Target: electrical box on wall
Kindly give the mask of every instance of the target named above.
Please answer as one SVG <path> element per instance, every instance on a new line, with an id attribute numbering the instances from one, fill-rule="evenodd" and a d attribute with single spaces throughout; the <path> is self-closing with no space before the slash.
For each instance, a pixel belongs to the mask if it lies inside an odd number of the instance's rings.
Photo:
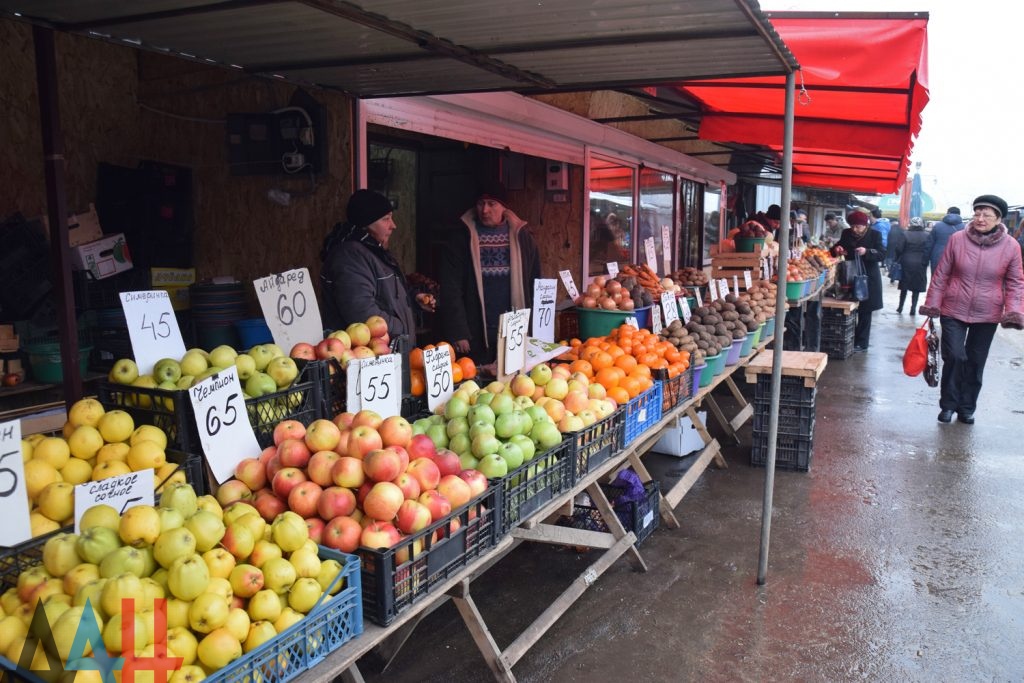
<path id="1" fill-rule="evenodd" d="M 569 190 L 569 165 L 560 161 L 547 161 L 547 182 L 546 189 L 549 191 Z"/>
<path id="2" fill-rule="evenodd" d="M 302 91 L 298 91 L 287 106 L 267 113 L 235 113 L 227 115 L 227 136 L 229 164 L 232 175 L 260 175 L 323 174 L 327 169 L 326 115 L 323 107 Z"/>

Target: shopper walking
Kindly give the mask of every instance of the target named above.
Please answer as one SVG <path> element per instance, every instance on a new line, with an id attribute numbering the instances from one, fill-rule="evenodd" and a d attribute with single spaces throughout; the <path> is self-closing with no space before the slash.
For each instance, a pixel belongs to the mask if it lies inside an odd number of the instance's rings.
<path id="1" fill-rule="evenodd" d="M 954 233 L 964 229 L 965 225 L 960 214 L 960 210 L 957 206 L 952 206 L 947 209 L 947 213 L 942 220 L 934 224 L 931 233 L 933 237 L 933 244 L 932 253 L 930 257 L 930 268 L 933 275 L 950 236 Z"/>
<path id="2" fill-rule="evenodd" d="M 998 323 L 1007 328 L 1024 329 L 1024 276 L 1020 248 L 1008 235 L 1008 230 L 1001 221 L 1007 211 L 1007 203 L 996 195 L 983 195 L 973 201 L 974 217 L 964 230 L 952 233 L 933 276 L 921 314 L 939 318 L 942 331 L 941 342 L 942 366 L 939 422 L 950 423 L 955 411 L 958 421 L 973 425 L 986 362 Z"/>
<path id="3" fill-rule="evenodd" d="M 897 312 L 902 314 L 907 292 L 911 293 L 910 316 L 916 316 L 919 293 L 927 291 L 927 269 L 932 249 L 933 239 L 931 234 L 925 231 L 923 221 L 919 216 L 911 219 L 908 229 L 895 247 L 894 258 L 894 265 L 890 270 L 890 274 L 897 263 L 902 273 L 899 279 L 900 297 Z"/>
<path id="4" fill-rule="evenodd" d="M 851 227 L 843 232 L 837 245 L 832 248 L 833 255 L 845 255 L 848 261 L 860 257 L 868 277 L 869 289 L 869 298 L 860 302 L 858 309 L 858 319 L 855 330 L 854 345 L 854 352 L 867 352 L 869 345 L 873 311 L 883 308 L 880 265 L 885 257 L 885 248 L 882 243 L 881 232 L 869 229 L 869 216 L 862 211 L 856 210 L 846 215 L 846 221 Z"/>
<path id="5" fill-rule="evenodd" d="M 896 251 L 902 246 L 906 232 L 897 222 L 896 224 L 891 226 L 888 238 L 888 244 L 886 248 L 886 257 L 885 261 L 888 272 L 890 285 L 895 285 L 898 279 L 895 277 L 896 273 L 892 265 L 895 259 Z M 921 221 L 921 218 L 916 217 L 911 219 L 912 224 L 914 220 Z"/>

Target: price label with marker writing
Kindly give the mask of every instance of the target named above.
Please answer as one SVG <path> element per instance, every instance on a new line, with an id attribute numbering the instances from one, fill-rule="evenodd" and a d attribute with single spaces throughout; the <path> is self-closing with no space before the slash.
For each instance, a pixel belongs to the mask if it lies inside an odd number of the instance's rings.
<path id="1" fill-rule="evenodd" d="M 697 307 L 699 308 L 703 306 L 703 302 L 701 293 L 699 287 L 694 287 L 694 295 L 696 302 Z"/>
<path id="2" fill-rule="evenodd" d="M 316 345 L 323 337 L 323 327 L 318 303 L 308 269 L 300 268 L 254 280 L 253 284 L 265 319 L 276 344 L 287 352 L 296 344 L 302 342 Z"/>
<path id="3" fill-rule="evenodd" d="M 652 272 L 657 273 L 658 269 L 656 250 L 654 238 L 650 237 L 644 240 L 644 245 L 647 263 Z"/>
<path id="4" fill-rule="evenodd" d="M 156 362 L 164 358 L 181 359 L 186 351 L 168 292 L 163 290 L 121 292 L 120 297 L 128 328 L 134 357 L 140 374 L 150 374 Z"/>
<path id="5" fill-rule="evenodd" d="M 719 279 L 717 283 L 719 290 L 719 298 L 724 300 L 729 293 L 728 281 L 724 277 Z"/>
<path id="6" fill-rule="evenodd" d="M 652 324 L 652 332 L 656 335 L 662 331 L 663 327 L 661 311 L 661 305 L 653 305 L 650 309 L 651 320 Z"/>
<path id="7" fill-rule="evenodd" d="M 372 410 L 385 418 L 401 414 L 401 356 L 397 354 L 388 354 L 374 358 L 351 360 L 347 367 L 347 400 L 346 407 L 348 411 Z"/>
<path id="8" fill-rule="evenodd" d="M 734 295 L 738 298 L 740 293 L 738 281 L 738 276 L 733 275 L 733 291 Z"/>
<path id="9" fill-rule="evenodd" d="M 719 298 L 718 284 L 716 280 L 711 280 L 708 285 L 709 297 L 712 302 L 717 301 Z"/>
<path id="10" fill-rule="evenodd" d="M 5 522 L 0 525 L 0 546 L 7 547 L 14 546 L 31 538 L 30 506 L 25 479 L 20 420 L 0 423 L 0 514 Z"/>
<path id="11" fill-rule="evenodd" d="M 236 466 L 242 459 L 259 456 L 261 449 L 250 423 L 242 389 L 235 365 L 229 367 L 189 388 L 189 395 L 199 433 L 200 443 L 211 471 L 218 482 L 222 483 L 232 477 Z"/>
<path id="12" fill-rule="evenodd" d="M 682 320 L 684 324 L 688 323 L 692 316 L 692 312 L 690 308 L 689 303 L 686 297 L 683 297 L 678 300 L 679 304 L 682 314 Z"/>
<path id="13" fill-rule="evenodd" d="M 675 295 L 671 292 L 665 292 L 661 294 L 661 308 L 663 309 L 665 325 L 668 326 L 674 321 L 679 319 L 678 306 Z"/>
<path id="14" fill-rule="evenodd" d="M 618 262 L 608 262 L 607 267 L 608 273 L 611 278 L 616 278 L 619 272 L 619 267 Z"/>
<path id="15" fill-rule="evenodd" d="M 570 299 L 575 302 L 579 297 L 579 293 L 574 281 L 570 270 L 559 270 L 559 275 Z"/>
<path id="16" fill-rule="evenodd" d="M 530 312 L 528 308 L 503 314 L 499 327 L 502 332 L 502 337 L 499 341 L 504 350 L 504 360 L 502 368 L 505 374 L 514 374 L 523 368 L 525 364 L 525 346 L 527 325 Z"/>
<path id="17" fill-rule="evenodd" d="M 450 399 L 454 392 L 454 386 L 452 368 L 452 358 L 450 348 L 446 344 L 432 349 L 423 350 L 423 356 L 428 409 L 433 413 L 437 406 L 444 404 Z"/>
<path id="18" fill-rule="evenodd" d="M 671 236 L 671 227 L 668 225 L 663 225 L 661 229 L 662 231 L 662 242 L 664 269 L 664 273 L 667 277 L 671 271 L 671 257 L 672 251 L 671 247 L 672 243 Z"/>
<path id="19" fill-rule="evenodd" d="M 627 316 L 624 323 L 631 326 L 635 329 L 639 330 L 639 326 L 638 319 L 634 316 Z"/>
<path id="20" fill-rule="evenodd" d="M 744 284 L 745 288 L 749 290 L 752 286 L 752 282 L 751 271 L 747 270 L 743 273 L 744 277 Z"/>
<path id="21" fill-rule="evenodd" d="M 88 482 L 74 487 L 74 519 L 75 533 L 80 533 L 80 521 L 85 512 L 92 506 L 102 504 L 109 505 L 123 515 L 129 508 L 141 505 L 154 505 L 154 492 L 156 484 L 153 469 L 145 469 L 101 480 Z"/>
<path id="22" fill-rule="evenodd" d="M 557 287 L 557 281 L 553 279 L 536 279 L 534 283 L 532 327 L 532 336 L 547 342 L 554 342 L 554 324 L 555 302 Z"/>

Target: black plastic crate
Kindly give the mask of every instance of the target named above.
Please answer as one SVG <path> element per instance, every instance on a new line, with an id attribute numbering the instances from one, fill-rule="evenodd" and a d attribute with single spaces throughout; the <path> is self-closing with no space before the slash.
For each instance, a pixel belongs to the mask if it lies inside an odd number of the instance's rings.
<path id="1" fill-rule="evenodd" d="M 812 436 L 815 420 L 815 408 L 813 404 L 781 402 L 780 400 L 778 418 L 778 433 L 787 435 L 800 436 Z M 755 401 L 752 428 L 756 432 L 767 434 L 769 428 L 770 404 L 764 401 Z"/>
<path id="2" fill-rule="evenodd" d="M 361 547 L 356 551 L 361 560 L 364 617 L 384 627 L 412 605 L 435 591 L 437 587 L 494 547 L 497 542 L 502 493 L 499 486 L 490 488 L 447 517 L 432 524 L 428 528 L 404 538 L 396 545 L 386 549 L 372 549 Z M 452 524 L 457 521 L 458 529 L 450 531 Z"/>
<path id="3" fill-rule="evenodd" d="M 120 297 L 121 292 L 149 290 L 152 286 L 150 270 L 143 268 L 134 268 L 101 280 L 94 279 L 89 271 L 73 271 L 73 284 L 76 307 L 83 310 L 104 309 L 116 309 L 121 310 L 122 304 Z"/>
<path id="4" fill-rule="evenodd" d="M 491 486 L 501 488 L 501 511 L 498 531 L 499 537 L 504 536 L 512 528 L 519 525 L 556 496 L 570 489 L 572 485 L 572 460 L 569 456 L 570 443 L 567 438 L 559 445 L 535 457 L 518 468 L 510 472 L 503 478 L 490 480 Z"/>
<path id="5" fill-rule="evenodd" d="M 804 386 L 804 377 L 782 376 L 781 380 L 779 397 L 781 401 L 813 404 L 816 396 L 816 386 L 808 387 Z M 770 401 L 772 377 L 770 374 L 758 374 L 755 389 L 755 400 Z"/>
<path id="6" fill-rule="evenodd" d="M 334 359 L 327 359 L 325 363 L 325 374 L 322 393 L 323 411 L 328 419 L 347 411 L 347 372 L 342 367 L 340 362 Z M 409 343 L 407 335 L 400 335 L 390 342 L 391 351 L 402 356 L 402 369 L 403 395 L 401 407 L 401 416 L 408 418 L 426 410 L 426 397 L 415 397 L 411 395 L 409 367 Z"/>
<path id="7" fill-rule="evenodd" d="M 776 452 L 776 469 L 800 471 L 808 471 L 810 465 L 813 449 L 813 437 L 799 437 L 779 435 L 777 439 Z M 755 435 L 753 439 L 750 461 L 750 466 L 766 466 L 768 457 L 768 442 L 767 435 Z"/>
<path id="8" fill-rule="evenodd" d="M 689 367 L 684 372 L 672 378 L 668 378 L 666 370 L 654 370 L 654 378 L 662 382 L 662 413 L 664 414 L 691 398 L 693 379 L 693 368 Z"/>
<path id="9" fill-rule="evenodd" d="M 845 360 L 854 354 L 854 341 L 852 337 L 847 340 L 837 341 L 829 340 L 827 341 L 823 339 L 821 348 L 821 352 L 826 353 L 831 359 L 840 360 Z"/>
<path id="10" fill-rule="evenodd" d="M 580 480 L 622 448 L 625 428 L 626 408 L 622 405 L 611 415 L 581 430 L 568 434 L 566 439 L 569 443 L 569 454 L 573 464 L 573 483 Z"/>
<path id="11" fill-rule="evenodd" d="M 632 531 L 636 537 L 635 546 L 639 546 L 660 524 L 660 484 L 653 480 L 644 484 L 646 496 L 643 501 L 627 501 L 620 504 L 616 504 L 616 498 L 624 489 L 602 484 L 601 487 L 626 531 Z M 609 530 L 597 507 L 593 505 L 575 504 L 572 516 L 568 518 L 568 526 L 574 528 L 607 533 Z"/>

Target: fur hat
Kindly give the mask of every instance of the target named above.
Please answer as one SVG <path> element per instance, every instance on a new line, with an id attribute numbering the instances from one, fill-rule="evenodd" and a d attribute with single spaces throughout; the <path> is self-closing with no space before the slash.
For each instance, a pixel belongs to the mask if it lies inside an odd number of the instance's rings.
<path id="1" fill-rule="evenodd" d="M 854 210 L 847 214 L 846 221 L 850 226 L 865 226 L 869 225 L 868 214 L 862 211 Z"/>
<path id="2" fill-rule="evenodd" d="M 976 198 L 973 203 L 973 209 L 977 211 L 979 207 L 988 207 L 993 209 L 999 214 L 998 218 L 1002 218 L 1007 215 L 1008 207 L 1007 202 L 998 196 L 992 195 L 983 195 Z"/>
<path id="3" fill-rule="evenodd" d="M 348 200 L 346 212 L 348 222 L 358 227 L 366 227 L 394 211 L 389 200 L 380 193 L 366 189 L 359 189 Z"/>

